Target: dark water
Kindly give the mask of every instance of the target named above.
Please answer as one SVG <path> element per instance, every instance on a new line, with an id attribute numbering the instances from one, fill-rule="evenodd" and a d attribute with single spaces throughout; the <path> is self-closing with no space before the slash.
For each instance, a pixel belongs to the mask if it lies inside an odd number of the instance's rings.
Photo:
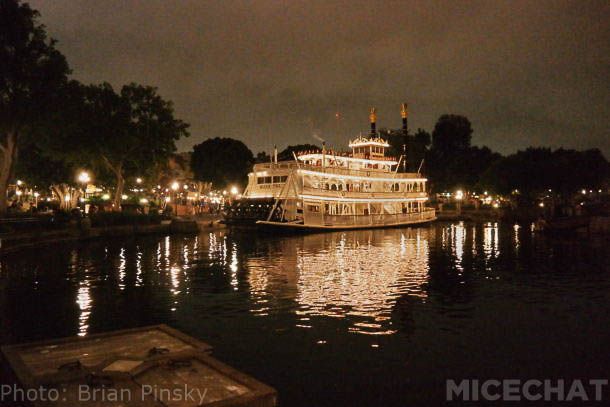
<path id="1" fill-rule="evenodd" d="M 212 345 L 217 358 L 277 388 L 283 406 L 364 405 L 433 405 L 445 400 L 445 379 L 575 379 L 608 378 L 610 359 L 610 255 L 606 239 L 550 238 L 535 235 L 528 227 L 495 224 L 439 223 L 421 228 L 344 232 L 287 237 L 257 235 L 251 232 L 217 232 L 196 236 L 147 237 L 27 250 L 0 258 L 0 344 L 12 343 L 162 323 L 175 327 Z"/>

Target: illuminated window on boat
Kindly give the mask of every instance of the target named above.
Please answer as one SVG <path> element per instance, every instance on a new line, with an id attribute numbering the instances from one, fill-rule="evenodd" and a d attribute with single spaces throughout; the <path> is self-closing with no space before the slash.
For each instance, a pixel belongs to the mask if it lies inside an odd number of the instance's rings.
<path id="1" fill-rule="evenodd" d="M 320 213 L 320 206 L 318 205 L 307 205 L 307 211 L 312 212 Z"/>

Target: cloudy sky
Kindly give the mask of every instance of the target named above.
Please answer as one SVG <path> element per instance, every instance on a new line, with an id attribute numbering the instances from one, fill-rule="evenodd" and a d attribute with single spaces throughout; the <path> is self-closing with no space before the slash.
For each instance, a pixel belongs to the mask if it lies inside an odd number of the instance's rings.
<path id="1" fill-rule="evenodd" d="M 607 0 L 497 1 L 275 0 L 29 0 L 32 7 L 39 10 L 49 33 L 59 41 L 58 47 L 67 57 L 76 78 L 86 83 L 106 81 L 117 87 L 132 81 L 158 87 L 160 94 L 174 102 L 177 116 L 191 124 L 191 137 L 179 143 L 181 151 L 212 136 L 231 137 L 244 141 L 253 152 L 300 143 L 314 143 L 312 129 L 333 144 L 353 136 L 368 130 L 368 111 L 371 106 L 378 108 L 379 127 L 400 127 L 400 103 L 409 102 L 410 128 L 420 127 L 431 131 L 437 118 L 446 112 L 468 116 L 474 128 L 473 142 L 507 154 L 531 145 L 585 149 L 598 146 L 610 159 L 610 4 Z"/>

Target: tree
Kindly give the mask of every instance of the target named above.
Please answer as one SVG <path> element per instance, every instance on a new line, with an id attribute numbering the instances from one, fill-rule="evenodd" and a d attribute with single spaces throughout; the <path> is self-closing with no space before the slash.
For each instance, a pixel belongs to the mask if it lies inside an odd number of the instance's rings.
<path id="1" fill-rule="evenodd" d="M 131 83 L 122 87 L 120 94 L 116 93 L 110 84 L 105 83 L 101 85 L 91 85 L 82 88 L 83 109 L 78 130 L 71 133 L 72 149 L 86 154 L 102 168 L 109 172 L 114 180 L 115 190 L 113 202 L 115 210 L 119 210 L 126 178 L 135 176 L 150 177 L 164 165 L 176 149 L 175 141 L 184 136 L 188 136 L 188 124 L 174 117 L 172 102 L 165 100 L 158 95 L 156 88 Z"/>
<path id="2" fill-rule="evenodd" d="M 405 167 L 408 172 L 416 172 L 425 156 L 430 142 L 430 134 L 419 127 L 414 135 L 409 133 L 405 136 L 403 129 L 380 129 L 380 136 L 387 141 L 390 146 L 388 150 L 388 155 L 398 159 L 402 154 L 406 155 L 406 163 Z M 403 163 L 401 163 L 399 171 L 402 171 Z"/>
<path id="3" fill-rule="evenodd" d="M 449 153 L 459 151 L 465 151 L 470 147 L 473 130 L 470 121 L 464 116 L 449 114 L 444 114 L 436 122 L 432 135 L 432 149 L 435 150 Z"/>
<path id="4" fill-rule="evenodd" d="M 271 162 L 272 157 L 265 152 L 266 151 L 262 151 L 258 153 L 257 154 L 255 158 L 255 163 L 267 163 Z"/>
<path id="5" fill-rule="evenodd" d="M 82 185 L 78 185 L 76 178 L 78 172 L 82 167 L 75 162 L 42 150 L 36 144 L 30 144 L 21 149 L 20 159 L 17 164 L 15 172 L 17 176 L 28 181 L 29 186 L 36 190 L 44 190 L 51 189 L 58 197 L 60 201 L 60 208 L 66 210 L 75 207 L 81 195 L 81 189 Z"/>
<path id="6" fill-rule="evenodd" d="M 0 151 L 1 155 L 0 172 L 0 213 L 5 212 L 7 207 L 6 194 L 9 182 L 13 177 L 20 147 L 26 143 L 28 138 L 45 137 L 45 128 L 50 114 L 59 107 L 58 98 L 59 91 L 65 84 L 70 73 L 66 59 L 55 47 L 56 41 L 48 38 L 43 25 L 38 23 L 39 13 L 18 0 L 1 0 L 0 5 Z"/>
<path id="7" fill-rule="evenodd" d="M 301 144 L 297 145 L 290 145 L 283 150 L 278 154 L 278 161 L 290 161 L 294 160 L 293 153 L 297 153 L 307 151 L 320 151 L 321 149 L 320 147 L 312 144 Z"/>
<path id="8" fill-rule="evenodd" d="M 549 148 L 534 148 L 530 147 L 495 162 L 485 171 L 482 177 L 482 184 L 497 193 L 508 194 L 516 190 L 530 199 L 541 193 L 546 193 L 550 190 L 566 198 L 573 194 L 581 189 L 597 189 L 603 186 L 610 175 L 610 166 L 600 151 L 596 149 L 587 150 L 581 152 L 573 150 L 559 149 L 553 151 Z"/>
<path id="9" fill-rule="evenodd" d="M 197 180 L 206 182 L 210 182 L 217 188 L 223 188 L 229 185 L 234 184 L 245 185 L 247 180 L 247 174 L 251 170 L 254 159 L 253 154 L 243 142 L 229 138 L 219 138 L 215 138 L 206 140 L 199 144 L 194 146 L 191 161 L 191 167 Z"/>
<path id="10" fill-rule="evenodd" d="M 464 116 L 444 114 L 438 119 L 432 134 L 432 146 L 426 155 L 426 159 L 431 190 L 446 191 L 458 186 L 467 187 L 472 187 L 472 176 L 468 176 L 471 157 L 470 144 L 473 131 L 469 120 Z"/>

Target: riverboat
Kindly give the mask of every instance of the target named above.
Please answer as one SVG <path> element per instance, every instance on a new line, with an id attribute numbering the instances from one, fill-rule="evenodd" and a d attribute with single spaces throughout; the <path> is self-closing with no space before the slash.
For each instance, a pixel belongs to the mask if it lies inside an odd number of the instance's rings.
<path id="1" fill-rule="evenodd" d="M 390 146 L 376 131 L 376 112 L 373 107 L 370 114 L 371 132 L 368 138 L 360 136 L 349 142 L 350 153 L 342 153 L 327 149 L 324 142 L 321 151 L 303 151 L 293 154 L 293 160 L 278 162 L 276 149 L 271 162 L 255 164 L 253 170 L 248 177 L 248 184 L 241 199 L 234 201 L 226 212 L 224 222 L 230 225 L 255 225 L 259 227 L 304 230 L 326 230 L 392 227 L 430 222 L 436 219 L 434 209 L 427 206 L 426 178 L 420 173 L 400 172 L 402 161 L 406 159 L 404 155 L 397 160 L 386 156 L 386 151 Z M 406 136 L 407 110 L 403 103 L 403 129 Z"/>

